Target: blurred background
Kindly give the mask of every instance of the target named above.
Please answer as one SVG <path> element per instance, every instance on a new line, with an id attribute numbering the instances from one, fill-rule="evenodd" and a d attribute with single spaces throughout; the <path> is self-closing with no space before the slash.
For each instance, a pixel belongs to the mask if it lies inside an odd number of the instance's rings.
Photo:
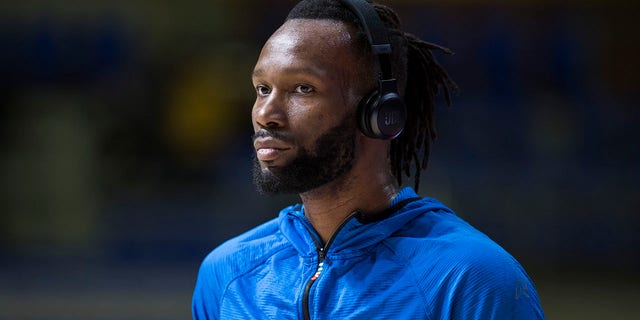
<path id="1" fill-rule="evenodd" d="M 251 181 L 250 111 L 254 97 L 249 75 L 264 41 L 281 23 L 295 1 L 143 1 L 46 1 L 24 0 L 0 4 L 0 319 L 190 319 L 190 299 L 199 263 L 210 250 L 228 238 L 276 216 L 280 208 L 298 198 L 257 196 Z M 455 56 L 437 56 L 462 89 L 450 108 L 438 107 L 439 138 L 433 150 L 429 171 L 423 175 L 421 194 L 439 198 L 517 257 L 535 281 L 548 319 L 640 319 L 640 86 L 639 1 L 496 1 L 439 1 L 383 1 L 397 9 L 409 31 L 454 50 Z"/>

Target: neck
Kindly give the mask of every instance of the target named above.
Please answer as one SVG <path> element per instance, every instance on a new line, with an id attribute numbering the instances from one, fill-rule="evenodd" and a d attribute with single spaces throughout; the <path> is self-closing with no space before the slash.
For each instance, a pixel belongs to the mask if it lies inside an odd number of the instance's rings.
<path id="1" fill-rule="evenodd" d="M 398 194 L 398 189 L 393 178 L 387 170 L 368 172 L 383 172 L 377 175 L 348 173 L 343 177 L 316 189 L 300 194 L 301 199 L 305 208 L 305 214 L 325 244 L 328 241 L 343 221 L 355 211 L 365 214 L 374 214 L 387 208 L 391 201 Z"/>

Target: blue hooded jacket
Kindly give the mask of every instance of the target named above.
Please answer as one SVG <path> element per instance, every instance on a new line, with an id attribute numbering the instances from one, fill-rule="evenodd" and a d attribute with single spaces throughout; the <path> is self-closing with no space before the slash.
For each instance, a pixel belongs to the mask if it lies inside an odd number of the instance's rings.
<path id="1" fill-rule="evenodd" d="M 323 247 L 320 243 L 319 237 L 305 216 L 302 204 L 283 209 L 277 218 L 224 243 L 209 254 L 201 265 L 193 298 L 192 311 L 194 319 L 488 319 L 544 319 L 535 287 L 519 263 L 496 243 L 461 219 L 436 199 L 418 197 L 411 188 L 404 188 L 394 200 L 385 216 L 373 221 L 366 221 L 356 213 L 350 216 Z"/>

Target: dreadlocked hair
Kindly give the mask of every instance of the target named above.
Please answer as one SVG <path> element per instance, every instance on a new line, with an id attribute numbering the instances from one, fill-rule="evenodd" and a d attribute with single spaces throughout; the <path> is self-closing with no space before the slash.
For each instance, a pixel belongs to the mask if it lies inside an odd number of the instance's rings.
<path id="1" fill-rule="evenodd" d="M 421 40 L 415 35 L 402 31 L 399 16 L 389 7 L 379 4 L 373 4 L 378 15 L 387 28 L 393 50 L 392 54 L 393 74 L 398 83 L 399 93 L 403 96 L 407 111 L 407 120 L 403 132 L 395 139 L 391 141 L 389 158 L 391 171 L 400 186 L 403 182 L 403 176 L 409 178 L 413 177 L 415 190 L 419 190 L 421 172 L 427 168 L 432 144 L 437 138 L 435 119 L 435 97 L 442 92 L 447 108 L 451 105 L 451 93 L 458 92 L 458 87 L 435 58 L 432 51 L 439 51 L 452 55 L 451 50 L 441 46 Z M 286 19 L 325 19 L 341 21 L 356 27 L 357 31 L 355 48 L 368 57 L 371 62 L 375 61 L 361 24 L 357 16 L 338 0 L 302 0 L 290 12 Z M 378 69 L 373 67 L 372 72 L 377 79 Z"/>

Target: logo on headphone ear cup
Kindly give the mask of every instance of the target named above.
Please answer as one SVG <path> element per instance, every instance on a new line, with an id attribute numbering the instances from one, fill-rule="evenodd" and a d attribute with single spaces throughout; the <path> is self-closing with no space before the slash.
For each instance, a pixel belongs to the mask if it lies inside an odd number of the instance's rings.
<path id="1" fill-rule="evenodd" d="M 359 123 L 361 132 L 367 136 L 372 138 L 383 139 L 394 139 L 402 133 L 406 120 L 406 109 L 402 99 L 396 92 L 387 92 L 380 94 L 375 90 L 372 94 L 362 100 L 359 106 Z"/>

